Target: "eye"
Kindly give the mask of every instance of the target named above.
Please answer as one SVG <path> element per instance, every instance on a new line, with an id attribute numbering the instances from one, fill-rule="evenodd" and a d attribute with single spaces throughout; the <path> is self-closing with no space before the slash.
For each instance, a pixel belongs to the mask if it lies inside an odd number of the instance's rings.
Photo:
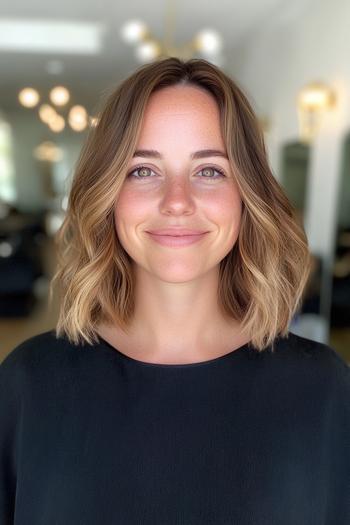
<path id="1" fill-rule="evenodd" d="M 140 176 L 141 175 L 135 175 L 135 173 L 143 171 L 144 172 L 148 170 L 154 173 L 149 167 L 141 165 L 142 166 L 136 166 L 133 170 L 129 172 L 127 176 L 130 177 L 139 178 L 137 179 L 145 178 L 150 178 L 148 177 L 147 177 L 147 173 Z"/>
<path id="2" fill-rule="evenodd" d="M 207 172 L 211 170 L 218 173 L 219 175 L 216 177 L 209 177 L 205 176 L 204 178 L 217 179 L 215 178 L 225 177 L 225 174 L 223 170 L 212 166 L 207 166 L 199 171 L 198 173 L 203 172 Z"/>
<path id="3" fill-rule="evenodd" d="M 226 177 L 225 173 L 222 169 L 212 166 L 207 166 L 196 172 L 199 173 L 203 172 L 207 174 L 199 178 L 213 179 L 217 179 L 222 177 Z M 132 177 L 137 179 L 154 178 L 147 176 L 147 169 L 149 172 L 156 173 L 152 169 L 144 165 L 140 165 L 135 167 L 134 169 L 127 174 L 127 177 Z M 219 174 L 216 176 L 207 176 L 208 173 L 215 172 Z M 143 173 L 142 175 L 137 174 L 138 172 Z"/>

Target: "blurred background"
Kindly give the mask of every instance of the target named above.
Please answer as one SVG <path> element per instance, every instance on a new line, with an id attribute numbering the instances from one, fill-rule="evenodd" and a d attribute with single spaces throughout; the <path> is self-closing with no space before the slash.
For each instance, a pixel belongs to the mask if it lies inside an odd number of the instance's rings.
<path id="1" fill-rule="evenodd" d="M 321 1 L 309 0 L 218 0 L 212 4 L 195 0 L 190 3 L 154 0 L 122 2 L 84 0 L 52 2 L 41 0 L 13 0 L 0 6 L 0 361 L 20 342 L 33 335 L 54 328 L 58 313 L 58 303 L 48 307 L 48 286 L 54 271 L 56 258 L 53 236 L 63 219 L 67 202 L 67 194 L 77 158 L 89 127 L 97 124 L 96 111 L 101 98 L 140 65 L 161 56 L 200 57 L 219 65 L 238 82 L 250 99 L 264 130 L 271 168 L 298 212 L 299 221 L 304 225 L 313 257 L 313 269 L 305 292 L 302 310 L 292 321 L 289 331 L 331 345 L 350 365 L 350 108 L 349 99 L 350 77 L 350 3 L 346 0 Z"/>

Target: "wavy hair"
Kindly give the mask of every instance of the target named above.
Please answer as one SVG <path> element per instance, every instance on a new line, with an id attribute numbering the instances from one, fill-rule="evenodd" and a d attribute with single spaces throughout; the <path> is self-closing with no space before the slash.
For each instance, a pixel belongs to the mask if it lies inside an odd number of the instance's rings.
<path id="1" fill-rule="evenodd" d="M 276 337 L 288 337 L 289 324 L 301 306 L 312 263 L 305 232 L 290 201 L 270 170 L 261 126 L 247 98 L 235 81 L 216 66 L 203 59 L 184 60 L 174 57 L 169 57 L 141 66 L 109 93 L 98 115 L 98 124 L 90 129 L 76 165 L 69 192 L 65 218 L 54 239 L 57 250 L 57 268 L 50 284 L 49 301 L 52 301 L 54 286 L 59 285 L 60 305 L 55 337 L 65 335 L 73 344 L 98 342 L 97 325 L 101 323 L 114 323 L 126 331 L 133 316 L 135 283 L 132 268 L 132 260 L 120 243 L 115 228 L 113 210 L 118 194 L 126 177 L 128 165 L 136 148 L 146 105 L 151 94 L 164 87 L 176 85 L 192 85 L 206 90 L 216 99 L 220 112 L 220 124 L 229 160 L 242 200 L 242 211 L 239 235 L 233 248 L 220 263 L 218 293 L 220 306 L 224 314 L 240 322 L 243 330 L 247 330 L 251 337 L 249 345 L 260 351 L 273 344 Z"/>

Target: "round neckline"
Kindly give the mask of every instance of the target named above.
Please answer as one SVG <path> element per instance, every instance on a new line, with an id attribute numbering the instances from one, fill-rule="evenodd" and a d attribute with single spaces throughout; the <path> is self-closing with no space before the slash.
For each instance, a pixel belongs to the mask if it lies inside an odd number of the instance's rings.
<path id="1" fill-rule="evenodd" d="M 249 342 L 248 342 L 229 352 L 221 356 L 207 360 L 197 362 L 189 363 L 178 363 L 173 364 L 165 363 L 154 363 L 148 362 L 133 358 L 122 352 L 98 334 L 98 344 L 102 346 L 103 348 L 113 352 L 124 360 L 136 365 L 143 367 L 176 369 L 177 368 L 183 368 L 181 369 L 206 366 L 223 362 L 229 359 L 235 355 L 235 354 L 239 355 L 244 351 L 250 351 Z"/>

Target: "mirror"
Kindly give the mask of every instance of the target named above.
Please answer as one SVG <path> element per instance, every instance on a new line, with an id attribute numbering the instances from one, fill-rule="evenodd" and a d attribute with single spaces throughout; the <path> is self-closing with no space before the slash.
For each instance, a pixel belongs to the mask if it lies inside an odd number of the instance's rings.
<path id="1" fill-rule="evenodd" d="M 330 319 L 331 337 L 331 342 L 335 349 L 344 357 L 347 362 L 350 362 L 350 130 L 344 138 L 342 149 L 341 168 L 338 197 L 337 216 L 337 220 L 332 278 L 331 311 Z"/>

